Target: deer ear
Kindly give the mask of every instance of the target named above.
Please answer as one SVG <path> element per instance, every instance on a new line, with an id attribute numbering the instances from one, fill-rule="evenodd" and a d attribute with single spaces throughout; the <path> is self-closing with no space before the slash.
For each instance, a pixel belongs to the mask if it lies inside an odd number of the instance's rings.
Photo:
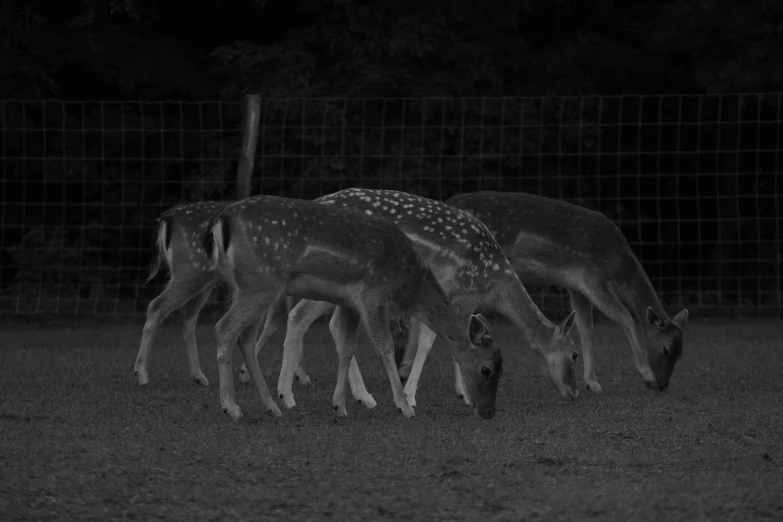
<path id="1" fill-rule="evenodd" d="M 663 329 L 663 322 L 660 317 L 652 308 L 648 306 L 646 313 L 646 317 L 648 324 L 654 328 L 659 331 Z"/>
<path id="2" fill-rule="evenodd" d="M 490 329 L 487 320 L 480 314 L 470 315 L 468 330 L 468 334 L 470 339 L 473 344 L 480 345 L 489 340 L 491 340 Z"/>
<path id="3" fill-rule="evenodd" d="M 687 309 L 682 309 L 671 321 L 682 330 L 687 325 L 689 317 L 689 313 Z"/>
<path id="4" fill-rule="evenodd" d="M 575 323 L 575 310 L 572 310 L 568 316 L 561 324 L 556 327 L 556 335 L 560 338 L 565 338 L 573 327 Z"/>

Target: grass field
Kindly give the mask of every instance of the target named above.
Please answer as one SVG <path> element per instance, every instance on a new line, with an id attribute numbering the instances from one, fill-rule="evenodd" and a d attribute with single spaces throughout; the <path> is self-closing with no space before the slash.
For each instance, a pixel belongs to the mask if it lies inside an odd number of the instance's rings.
<path id="1" fill-rule="evenodd" d="M 237 384 L 237 399 L 245 418 L 234 424 L 219 408 L 212 325 L 204 321 L 198 332 L 202 365 L 211 383 L 207 389 L 191 384 L 176 317 L 160 332 L 150 360 L 150 386 L 137 387 L 132 372 L 142 326 L 59 327 L 35 325 L 6 325 L 0 335 L 0 520 L 377 520 L 388 519 L 423 520 L 783 520 L 783 387 L 780 376 L 783 359 L 783 322 L 693 323 L 687 327 L 684 355 L 665 394 L 646 389 L 633 366 L 631 353 L 617 327 L 601 324 L 596 327 L 597 365 L 602 395 L 583 395 L 576 402 L 563 402 L 538 373 L 533 356 L 516 348 L 517 332 L 494 320 L 494 332 L 505 352 L 505 374 L 500 384 L 497 416 L 487 422 L 476 417 L 455 398 L 449 354 L 438 340 L 424 369 L 415 419 L 405 420 L 396 412 L 381 364 L 364 343 L 357 358 L 378 408 L 368 411 L 351 403 L 348 418 L 335 419 L 330 406 L 336 371 L 336 357 L 324 323 L 316 323 L 306 338 L 306 362 L 313 384 L 307 388 L 295 383 L 296 408 L 276 419 L 263 412 L 254 387 Z M 260 359 L 270 388 L 276 388 L 283 338 L 277 334 Z M 235 373 L 242 358 L 236 352 Z"/>

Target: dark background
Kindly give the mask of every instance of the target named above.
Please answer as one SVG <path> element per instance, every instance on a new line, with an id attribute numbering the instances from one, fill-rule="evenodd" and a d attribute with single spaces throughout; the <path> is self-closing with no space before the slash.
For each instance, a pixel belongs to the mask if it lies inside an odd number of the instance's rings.
<path id="1" fill-rule="evenodd" d="M 160 285 L 141 286 L 151 254 L 154 216 L 180 201 L 233 198 L 243 94 L 254 91 L 263 95 L 261 124 L 252 192 L 311 198 L 347 186 L 396 188 L 438 198 L 476 189 L 522 190 L 560 197 L 603 211 L 622 228 L 669 307 L 687 306 L 694 312 L 781 316 L 781 277 L 780 80 L 783 69 L 783 2 L 762 0 L 672 1 L 656 2 L 519 0 L 403 1 L 123 1 L 56 2 L 0 0 L 0 139 L 2 190 L 0 305 L 5 312 L 140 313 Z M 562 300 L 536 294 L 548 314 L 562 311 Z"/>

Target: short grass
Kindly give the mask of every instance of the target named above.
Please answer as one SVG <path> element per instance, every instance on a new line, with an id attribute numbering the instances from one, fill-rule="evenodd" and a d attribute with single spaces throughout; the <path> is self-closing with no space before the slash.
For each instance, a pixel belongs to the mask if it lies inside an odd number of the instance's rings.
<path id="1" fill-rule="evenodd" d="M 538 373 L 533 356 L 519 349 L 519 335 L 510 326 L 494 321 L 495 337 L 503 342 L 506 364 L 498 399 L 499 413 L 489 422 L 478 418 L 456 400 L 448 353 L 438 341 L 424 370 L 415 419 L 406 420 L 397 413 L 380 363 L 364 346 L 358 356 L 368 388 L 379 403 L 371 412 L 351 403 L 348 418 L 333 418 L 331 398 L 337 363 L 325 324 L 317 323 L 306 338 L 306 362 L 313 384 L 307 388 L 295 383 L 297 407 L 276 420 L 263 412 L 253 387 L 237 384 L 237 399 L 245 418 L 234 424 L 219 408 L 212 324 L 199 327 L 200 355 L 210 386 L 203 389 L 191 384 L 176 318 L 161 330 L 151 358 L 149 387 L 136 387 L 132 372 L 141 326 L 67 327 L 6 325 L 0 336 L 0 520 L 385 520 L 742 520 L 783 519 L 783 385 L 780 378 L 783 349 L 783 322 L 694 323 L 688 327 L 684 354 L 666 394 L 645 389 L 618 328 L 601 323 L 596 330 L 598 370 L 604 392 L 564 403 Z M 270 388 L 275 389 L 283 339 L 278 334 L 260 359 Z"/>

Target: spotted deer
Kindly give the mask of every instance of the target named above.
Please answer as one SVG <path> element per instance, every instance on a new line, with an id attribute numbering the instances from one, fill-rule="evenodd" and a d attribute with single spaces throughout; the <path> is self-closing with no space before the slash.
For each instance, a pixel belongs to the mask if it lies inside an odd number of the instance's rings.
<path id="1" fill-rule="evenodd" d="M 141 342 L 134 368 L 138 384 L 147 385 L 149 381 L 148 372 L 149 355 L 158 327 L 168 315 L 177 310 L 181 311 L 184 338 L 190 373 L 196 383 L 206 386 L 210 383 L 201 369 L 197 348 L 195 330 L 199 313 L 219 281 L 214 272 L 208 270 L 209 261 L 201 245 L 201 238 L 212 215 L 226 206 L 227 202 L 205 201 L 174 206 L 160 215 L 157 221 L 158 230 L 153 260 L 147 283 L 155 277 L 164 263 L 168 268 L 170 278 L 161 294 L 149 304 Z M 256 349 L 259 353 L 266 342 L 280 326 L 285 327 L 287 314 L 292 304 L 289 299 L 279 301 L 267 316 L 262 335 L 258 340 Z M 297 378 L 308 379 L 302 371 Z"/>
<path id="2" fill-rule="evenodd" d="M 498 310 L 519 327 L 530 348 L 539 356 L 543 370 L 563 398 L 576 399 L 578 395 L 573 372 L 574 362 L 578 355 L 568 334 L 574 323 L 574 313 L 559 325 L 552 324 L 540 311 L 530 297 L 490 232 L 480 221 L 469 214 L 437 201 L 398 191 L 351 188 L 315 199 L 319 204 L 337 209 L 352 209 L 360 211 L 370 217 L 383 217 L 397 225 L 412 242 L 413 246 L 430 269 L 452 303 L 467 315 L 479 308 Z M 283 362 L 278 384 L 278 395 L 289 409 L 296 404 L 291 390 L 294 371 L 300 364 L 304 334 L 317 317 L 328 311 L 330 304 L 303 299 L 290 311 L 284 349 Z M 411 406 L 416 406 L 415 394 L 425 359 L 438 333 L 425 324 L 419 325 L 418 346 L 414 359 L 405 359 L 400 366 L 401 375 L 408 374 L 404 392 Z M 457 394 L 466 404 L 470 404 L 470 393 L 466 394 L 460 372 L 460 362 L 455 360 L 455 385 Z"/>
<path id="3" fill-rule="evenodd" d="M 283 295 L 334 303 L 337 307 L 330 324 L 332 331 L 337 333 L 339 363 L 333 406 L 338 415 L 346 415 L 345 386 L 355 348 L 359 325 L 363 324 L 370 340 L 381 356 L 398 410 L 407 418 L 415 414 L 405 397 L 395 363 L 389 319 L 404 321 L 414 317 L 446 339 L 454 358 L 459 362 L 464 386 L 479 416 L 489 418 L 494 415 L 497 386 L 502 370 L 502 354 L 493 341 L 486 321 L 478 314 L 466 320 L 456 312 L 433 274 L 414 249 L 410 239 L 389 220 L 311 201 L 268 196 L 257 196 L 227 206 L 210 220 L 201 242 L 211 266 L 232 289 L 231 307 L 216 325 L 218 371 L 221 407 L 232 419 L 239 420 L 241 412 L 235 401 L 231 366 L 233 344 L 239 339 L 245 362 L 263 403 L 271 413 L 280 416 L 280 411 L 270 395 L 254 351 L 254 341 L 259 317 Z"/>
<path id="4" fill-rule="evenodd" d="M 664 391 L 668 386 L 675 365 L 682 355 L 683 331 L 688 321 L 688 312 L 685 308 L 670 319 L 649 279 L 619 228 L 603 214 L 566 202 L 529 194 L 484 191 L 459 195 L 448 200 L 449 204 L 469 212 L 484 222 L 494 234 L 522 281 L 548 283 L 568 289 L 574 310 L 584 356 L 584 377 L 587 388 L 595 392 L 602 391 L 595 372 L 592 342 L 593 305 L 621 326 L 630 343 L 636 366 L 648 387 Z"/>

